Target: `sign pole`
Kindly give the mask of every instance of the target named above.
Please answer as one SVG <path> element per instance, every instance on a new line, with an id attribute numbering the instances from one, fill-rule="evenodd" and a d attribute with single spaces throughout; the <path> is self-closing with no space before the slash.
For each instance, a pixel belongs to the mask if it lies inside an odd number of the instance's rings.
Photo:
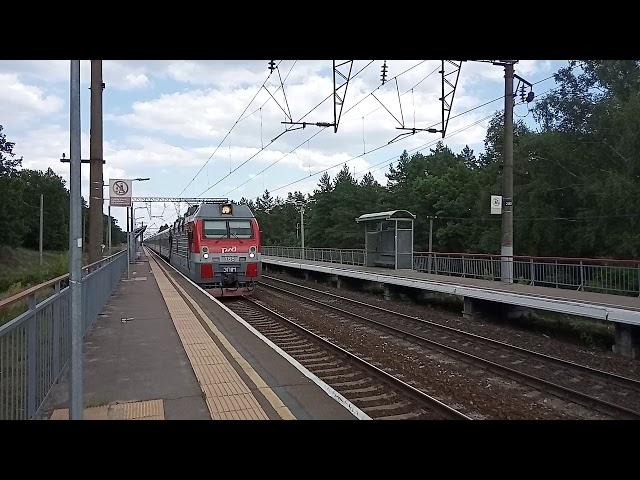
<path id="1" fill-rule="evenodd" d="M 131 238 L 129 224 L 130 209 L 132 205 L 132 179 L 110 179 L 109 182 L 110 189 L 109 202 L 109 207 L 114 206 L 127 208 L 127 279 L 130 279 L 130 265 L 129 267 L 131 256 Z"/>
<path id="2" fill-rule="evenodd" d="M 111 255 L 112 247 L 111 223 L 112 219 L 111 218 L 111 206 L 109 203 L 108 212 L 108 242 L 109 254 L 107 255 Z"/>
<path id="3" fill-rule="evenodd" d="M 131 235 L 129 235 L 129 207 L 127 207 L 127 279 L 128 281 L 130 277 L 129 270 L 129 265 L 131 262 L 131 256 L 130 258 L 131 252 Z"/>

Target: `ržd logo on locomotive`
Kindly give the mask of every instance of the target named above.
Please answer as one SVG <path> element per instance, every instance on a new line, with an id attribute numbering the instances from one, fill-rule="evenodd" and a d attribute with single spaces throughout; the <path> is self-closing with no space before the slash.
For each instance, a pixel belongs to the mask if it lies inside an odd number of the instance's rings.
<path id="1" fill-rule="evenodd" d="M 223 247 L 222 249 L 222 253 L 233 253 L 237 252 L 237 247 L 235 246 L 231 246 L 233 247 Z"/>

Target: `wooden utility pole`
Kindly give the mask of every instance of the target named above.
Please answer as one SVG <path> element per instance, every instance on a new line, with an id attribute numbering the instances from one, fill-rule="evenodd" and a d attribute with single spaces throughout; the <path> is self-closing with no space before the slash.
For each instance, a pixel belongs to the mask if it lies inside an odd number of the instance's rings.
<path id="1" fill-rule="evenodd" d="M 89 229 L 89 264 L 102 259 L 102 246 L 104 234 L 103 217 L 103 125 L 102 96 L 104 85 L 102 79 L 102 60 L 91 60 L 91 67 L 90 138 L 90 196 Z"/>

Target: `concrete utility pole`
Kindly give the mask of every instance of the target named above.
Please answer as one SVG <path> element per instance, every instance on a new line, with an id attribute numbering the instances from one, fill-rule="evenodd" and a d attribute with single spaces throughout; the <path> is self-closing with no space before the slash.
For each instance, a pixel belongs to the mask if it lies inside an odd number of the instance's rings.
<path id="1" fill-rule="evenodd" d="M 104 238 L 103 215 L 103 128 L 102 94 L 104 86 L 102 80 L 102 60 L 91 60 L 91 99 L 90 108 L 91 112 L 90 119 L 90 186 L 89 239 L 88 243 L 89 263 L 96 262 L 102 258 L 101 246 Z"/>
<path id="2" fill-rule="evenodd" d="M 305 246 L 304 222 L 304 204 L 300 204 L 301 224 L 301 244 L 302 250 L 301 257 L 304 261 L 305 256 L 304 252 Z"/>
<path id="3" fill-rule="evenodd" d="M 505 79 L 505 85 L 504 130 L 504 153 L 502 179 L 503 208 L 502 212 L 501 263 L 501 281 L 508 283 L 513 283 L 513 118 L 514 96 L 513 90 L 514 70 L 514 62 L 507 61 L 504 63 Z"/>
<path id="4" fill-rule="evenodd" d="M 70 274 L 71 306 L 71 357 L 70 380 L 70 420 L 79 420 L 83 419 L 83 382 L 82 349 L 83 326 L 82 309 L 82 248 L 83 240 L 82 236 L 81 159 L 81 126 L 80 103 L 80 60 L 71 60 L 70 71 L 70 213 L 70 231 L 69 240 L 70 262 L 69 268 Z"/>

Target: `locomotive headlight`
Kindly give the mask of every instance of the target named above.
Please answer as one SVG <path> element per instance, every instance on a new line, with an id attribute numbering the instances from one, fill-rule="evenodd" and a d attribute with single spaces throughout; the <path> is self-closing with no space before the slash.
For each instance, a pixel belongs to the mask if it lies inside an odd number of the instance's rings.
<path id="1" fill-rule="evenodd" d="M 255 253 L 251 252 L 250 251 L 249 256 L 250 258 L 254 258 L 255 257 Z"/>
<path id="2" fill-rule="evenodd" d="M 203 253 L 203 257 L 204 259 L 208 259 L 209 258 L 209 254 L 207 253 Z"/>
<path id="3" fill-rule="evenodd" d="M 254 258 L 256 253 L 256 248 L 255 246 L 251 246 L 249 249 L 249 256 L 250 258 Z"/>
<path id="4" fill-rule="evenodd" d="M 208 247 L 204 246 L 201 249 L 202 255 L 204 259 L 208 259 L 209 257 L 209 251 Z"/>

